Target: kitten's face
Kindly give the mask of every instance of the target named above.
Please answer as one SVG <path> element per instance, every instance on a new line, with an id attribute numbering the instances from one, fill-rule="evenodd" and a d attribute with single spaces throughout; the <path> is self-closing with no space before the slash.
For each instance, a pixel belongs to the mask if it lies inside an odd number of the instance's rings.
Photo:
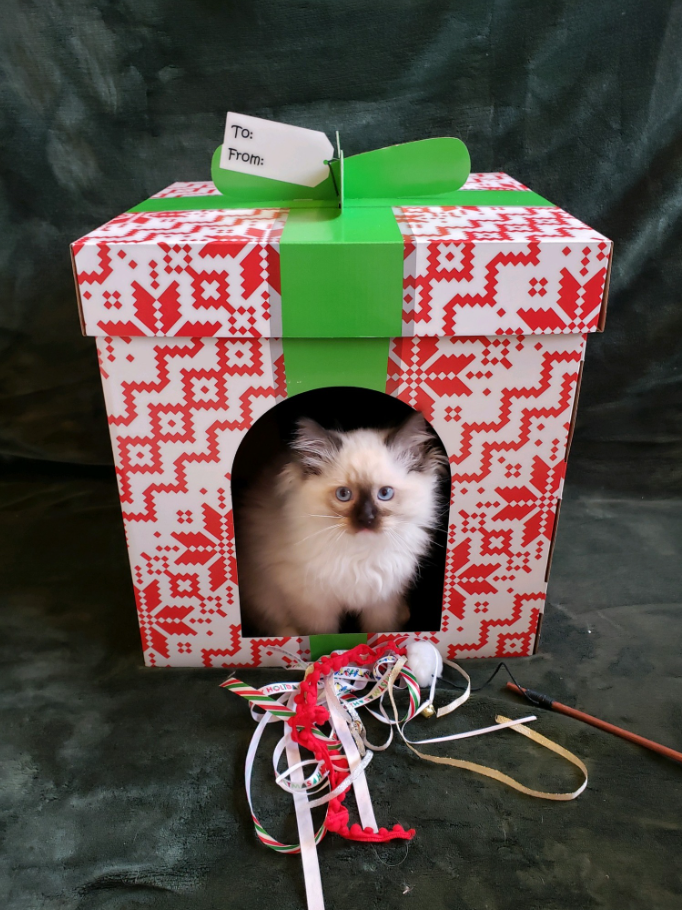
<path id="1" fill-rule="evenodd" d="M 433 525 L 438 505 L 437 494 L 442 461 L 434 451 L 432 438 L 421 415 L 416 415 L 395 431 L 358 430 L 347 433 L 327 432 L 311 421 L 301 421 L 295 445 L 300 467 L 298 498 L 299 506 L 307 516 L 334 519 L 339 528 L 348 535 L 356 535 L 367 542 L 373 537 L 385 535 L 389 537 L 407 524 L 428 528 Z"/>
<path id="2" fill-rule="evenodd" d="M 358 431 L 347 436 L 335 459 L 324 468 L 320 474 L 308 478 L 307 483 L 309 489 L 341 523 L 348 533 L 379 533 L 394 526 L 401 520 L 415 520 L 419 513 L 418 498 L 423 483 L 416 482 L 395 459 L 377 434 L 370 431 Z"/>

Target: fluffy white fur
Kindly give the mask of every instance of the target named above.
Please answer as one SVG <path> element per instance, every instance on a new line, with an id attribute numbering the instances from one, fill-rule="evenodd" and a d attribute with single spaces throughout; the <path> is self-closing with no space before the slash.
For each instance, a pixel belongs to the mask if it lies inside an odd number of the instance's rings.
<path id="1" fill-rule="evenodd" d="M 443 670 L 443 660 L 441 655 L 432 643 L 427 641 L 417 641 L 407 644 L 407 665 L 414 674 L 421 688 L 430 687 L 434 676 L 441 677 Z"/>
<path id="2" fill-rule="evenodd" d="M 312 421 L 301 420 L 292 457 L 278 473 L 263 477 L 248 496 L 240 513 L 238 548 L 239 581 L 243 612 L 263 635 L 290 636 L 338 632 L 345 611 L 356 614 L 362 631 L 399 631 L 410 616 L 404 596 L 430 544 L 430 532 L 437 520 L 439 475 L 445 464 L 421 415 L 415 415 L 394 432 L 362 429 L 346 433 L 324 430 Z M 377 496 L 377 490 L 387 486 L 394 488 L 394 498 L 387 502 L 371 501 L 378 511 L 378 526 L 371 529 L 359 528 L 352 512 L 353 504 L 338 502 L 336 488 L 347 487 L 357 496 Z"/>

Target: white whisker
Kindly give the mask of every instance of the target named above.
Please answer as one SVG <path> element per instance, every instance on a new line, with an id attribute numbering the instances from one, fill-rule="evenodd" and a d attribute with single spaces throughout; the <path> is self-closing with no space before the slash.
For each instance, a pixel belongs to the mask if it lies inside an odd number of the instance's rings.
<path id="1" fill-rule="evenodd" d="M 294 542 L 294 545 L 297 546 L 310 539 L 318 535 L 327 531 L 333 530 L 341 525 L 338 524 L 330 525 L 315 532 L 299 540 Z"/>
<path id="2" fill-rule="evenodd" d="M 398 547 L 398 548 L 404 552 L 411 552 L 410 547 L 406 543 L 393 529 L 387 528 L 386 532 L 390 538 Z"/>

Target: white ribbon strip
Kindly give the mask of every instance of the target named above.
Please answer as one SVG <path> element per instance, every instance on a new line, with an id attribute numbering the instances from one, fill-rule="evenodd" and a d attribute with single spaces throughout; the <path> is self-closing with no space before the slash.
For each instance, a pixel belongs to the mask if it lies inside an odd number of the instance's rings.
<path id="1" fill-rule="evenodd" d="M 587 786 L 587 770 L 583 762 L 571 753 L 523 725 L 537 719 L 534 715 L 512 720 L 502 716 L 496 717 L 496 724 L 474 730 L 418 740 L 407 738 L 406 724 L 435 704 L 437 677 L 433 676 L 428 697 L 422 704 L 415 678 L 406 666 L 406 658 L 386 654 L 370 669 L 349 666 L 320 680 L 317 697 L 329 709 L 332 734 L 328 735 L 316 728 L 313 733 L 333 747 L 329 759 L 339 769 L 348 767 L 349 773 L 332 791 L 325 763 L 314 758 L 302 759 L 299 747 L 294 741 L 286 712 L 273 713 L 275 706 L 266 711 L 255 696 L 261 694 L 277 701 L 284 708 L 295 710 L 294 696 L 300 691 L 300 683 L 279 682 L 263 687 L 255 693 L 251 690 L 237 693 L 251 700 L 251 712 L 256 724 L 245 761 L 245 781 L 247 798 L 258 836 L 267 845 L 281 852 L 295 852 L 296 846 L 279 843 L 262 828 L 254 813 L 251 793 L 253 765 L 266 726 L 270 723 L 284 722 L 284 734 L 275 748 L 273 756 L 275 783 L 293 796 L 299 834 L 301 858 L 304 873 L 308 910 L 324 910 L 323 892 L 311 809 L 324 805 L 353 786 L 362 827 L 378 830 L 365 773 L 375 751 L 385 749 L 392 742 L 394 726 L 408 748 L 422 759 L 471 771 L 494 779 L 530 796 L 553 800 L 572 800 Z M 424 744 L 450 742 L 506 729 L 511 728 L 561 756 L 578 767 L 585 777 L 582 785 L 573 792 L 560 794 L 533 790 L 497 770 L 465 761 L 422 753 L 413 747 Z M 390 728 L 388 740 L 380 747 L 369 743 L 358 709 L 362 707 Z M 452 701 L 436 710 L 437 718 L 448 715 L 466 702 L 472 692 L 469 675 L 456 663 L 444 660 L 467 681 L 465 690 Z M 406 717 L 401 719 L 395 701 L 396 691 L 409 687 L 410 705 Z M 285 754 L 288 766 L 280 772 L 279 763 Z M 393 716 L 387 712 L 384 701 L 388 695 Z M 368 706 L 377 701 L 377 711 Z M 355 694 L 369 688 L 366 695 Z"/>
<path id="2" fill-rule="evenodd" d="M 361 758 L 358 748 L 350 731 L 347 719 L 348 715 L 344 710 L 336 695 L 331 677 L 326 677 L 324 687 L 333 726 L 345 752 L 352 776 L 361 763 Z M 364 771 L 356 776 L 353 785 L 358 810 L 363 829 L 368 827 L 377 832 L 378 828 Z"/>
<path id="3" fill-rule="evenodd" d="M 319 861 L 315 841 L 315 831 L 309 803 L 305 792 L 293 791 L 293 798 L 296 815 L 307 900 L 308 910 L 324 910 L 324 901 Z M 301 784 L 304 779 L 300 752 L 298 746 L 293 740 L 290 726 L 285 723 L 285 733 L 286 753 L 291 773 L 292 781 L 296 784 Z M 295 706 L 292 699 L 289 705 L 293 710 Z"/>
<path id="4" fill-rule="evenodd" d="M 537 716 L 531 715 L 526 717 L 473 730 L 439 737 L 417 740 L 413 740 L 403 736 L 405 742 L 414 745 L 426 744 L 444 742 L 459 740 L 489 733 L 537 720 Z"/>
<path id="5" fill-rule="evenodd" d="M 299 790 L 304 790 L 311 792 L 319 786 L 328 776 L 328 772 L 322 768 L 322 763 L 313 758 L 299 762 L 295 768 L 315 765 L 315 771 L 301 783 L 294 783 L 293 778 L 289 780 L 295 767 L 289 765 L 281 774 L 278 769 L 280 759 L 286 748 L 287 740 L 284 735 L 278 743 L 273 753 L 273 766 L 276 775 L 275 783 L 283 789 L 288 791 Z"/>
<path id="6" fill-rule="evenodd" d="M 467 673 L 456 663 L 443 658 L 444 663 L 453 668 L 465 679 L 467 684 L 465 690 L 462 695 L 449 704 L 438 709 L 436 713 L 437 719 L 450 713 L 467 701 L 471 693 L 471 680 Z M 435 684 L 436 680 L 435 676 L 432 685 L 432 692 L 435 691 Z"/>

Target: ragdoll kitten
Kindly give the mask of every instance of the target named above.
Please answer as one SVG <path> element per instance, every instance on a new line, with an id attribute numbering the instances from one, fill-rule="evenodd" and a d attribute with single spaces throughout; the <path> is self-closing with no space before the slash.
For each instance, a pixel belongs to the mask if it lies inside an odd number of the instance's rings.
<path id="1" fill-rule="evenodd" d="M 363 632 L 399 631 L 410 617 L 405 594 L 431 542 L 431 532 L 438 518 L 440 474 L 448 464 L 421 414 L 414 414 L 398 428 L 387 430 L 361 429 L 349 432 L 327 431 L 307 417 L 299 420 L 290 455 L 284 467 L 263 476 L 247 496 L 239 515 L 238 562 L 240 593 L 244 613 L 264 635 L 289 636 L 338 632 L 345 613 L 355 614 Z"/>

